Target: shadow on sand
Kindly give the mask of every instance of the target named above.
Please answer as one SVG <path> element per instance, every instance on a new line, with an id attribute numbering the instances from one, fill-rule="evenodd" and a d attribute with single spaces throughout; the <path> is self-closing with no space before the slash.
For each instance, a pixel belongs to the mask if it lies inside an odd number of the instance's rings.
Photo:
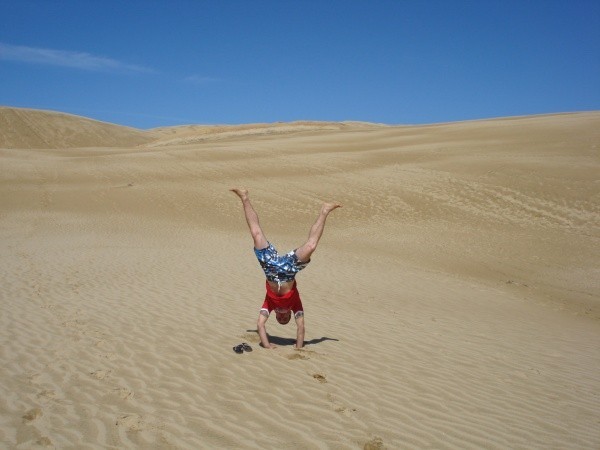
<path id="1" fill-rule="evenodd" d="M 280 346 L 290 346 L 295 345 L 297 339 L 293 338 L 287 338 L 283 337 L 275 336 L 268 334 L 269 341 L 273 344 Z M 304 347 L 309 345 L 313 345 L 318 344 L 325 341 L 339 341 L 339 339 L 327 337 L 322 337 L 320 338 L 316 338 L 304 341 Z M 246 332 L 253 332 L 258 334 L 258 331 L 255 329 L 250 329 Z"/>

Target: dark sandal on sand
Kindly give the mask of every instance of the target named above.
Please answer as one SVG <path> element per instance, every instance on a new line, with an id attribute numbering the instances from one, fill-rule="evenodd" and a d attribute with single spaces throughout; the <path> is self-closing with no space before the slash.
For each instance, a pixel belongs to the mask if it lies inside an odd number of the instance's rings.
<path id="1" fill-rule="evenodd" d="M 238 354 L 242 354 L 244 350 L 243 347 L 243 345 L 238 345 L 233 347 L 233 351 Z"/>
<path id="2" fill-rule="evenodd" d="M 247 352 L 251 352 L 252 350 L 251 346 L 250 345 L 246 343 L 241 343 L 243 344 L 239 344 L 242 346 L 243 350 Z"/>

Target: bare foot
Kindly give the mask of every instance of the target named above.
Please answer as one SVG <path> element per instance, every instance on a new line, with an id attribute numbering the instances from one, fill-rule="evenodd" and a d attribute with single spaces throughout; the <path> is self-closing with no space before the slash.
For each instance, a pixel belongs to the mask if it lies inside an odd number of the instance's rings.
<path id="1" fill-rule="evenodd" d="M 248 196 L 248 190 L 244 188 L 241 188 L 238 187 L 230 189 L 230 191 L 234 192 L 239 198 L 243 200 L 247 198 Z"/>
<path id="2" fill-rule="evenodd" d="M 339 203 L 335 202 L 331 203 L 325 203 L 323 204 L 321 212 L 324 214 L 328 214 L 332 211 L 337 208 L 342 207 L 343 206 Z"/>

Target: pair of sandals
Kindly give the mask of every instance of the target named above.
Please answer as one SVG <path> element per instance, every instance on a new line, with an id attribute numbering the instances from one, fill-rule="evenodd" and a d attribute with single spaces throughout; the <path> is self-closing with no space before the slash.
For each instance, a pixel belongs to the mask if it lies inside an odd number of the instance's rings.
<path id="1" fill-rule="evenodd" d="M 244 351 L 249 352 L 253 351 L 252 350 L 251 346 L 246 343 L 243 343 L 233 347 L 233 351 L 238 354 L 242 354 Z"/>

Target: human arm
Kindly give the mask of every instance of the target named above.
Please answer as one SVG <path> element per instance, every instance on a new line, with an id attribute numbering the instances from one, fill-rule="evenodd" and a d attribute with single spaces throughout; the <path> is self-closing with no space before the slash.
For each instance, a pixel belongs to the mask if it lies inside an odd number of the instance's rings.
<path id="1" fill-rule="evenodd" d="M 257 328 L 261 343 L 264 348 L 269 348 L 274 349 L 276 346 L 270 343 L 266 332 L 266 328 L 265 324 L 269 317 L 267 312 L 261 309 L 257 323 Z"/>

